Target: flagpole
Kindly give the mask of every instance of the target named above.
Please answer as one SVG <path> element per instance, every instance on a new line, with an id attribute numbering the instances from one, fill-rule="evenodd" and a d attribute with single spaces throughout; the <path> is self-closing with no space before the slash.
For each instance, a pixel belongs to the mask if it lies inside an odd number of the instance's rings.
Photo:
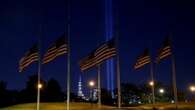
<path id="1" fill-rule="evenodd" d="M 101 105 L 101 72 L 100 68 L 101 70 L 101 65 L 99 63 L 97 66 L 98 80 L 98 106 L 100 109 Z"/>
<path id="2" fill-rule="evenodd" d="M 118 102 L 118 108 L 121 108 L 121 83 L 120 79 L 121 81 L 120 76 L 120 65 L 119 52 L 118 38 L 118 32 L 116 32 L 116 38 L 115 42 L 116 42 L 117 53 L 116 57 L 117 63 L 117 86 L 118 90 L 117 88 L 118 100 L 117 99 Z"/>
<path id="3" fill-rule="evenodd" d="M 38 80 L 38 84 L 36 85 L 37 89 L 37 110 L 40 110 L 40 89 L 42 88 L 39 87 L 40 83 L 40 79 L 41 69 L 41 32 L 42 28 L 40 24 L 40 33 L 39 42 L 38 46 L 39 44 L 38 48 L 39 52 L 38 57 L 39 57 L 38 66 L 38 74 L 37 72 L 38 76 L 37 74 Z"/>
<path id="4" fill-rule="evenodd" d="M 120 61 L 119 63 L 120 59 L 119 61 L 119 56 L 117 52 L 117 85 L 118 91 L 117 89 L 118 95 L 118 108 L 121 108 L 121 91 L 120 78 Z"/>
<path id="5" fill-rule="evenodd" d="M 172 80 L 173 86 L 174 96 L 175 106 L 177 110 L 178 108 L 178 101 L 177 90 L 176 77 L 176 71 L 175 62 L 175 58 L 173 54 L 171 55 L 172 59 Z"/>
<path id="6" fill-rule="evenodd" d="M 69 110 L 70 102 L 70 25 L 68 22 L 68 45 L 67 43 L 68 47 L 67 60 L 67 110 Z"/>
<path id="7" fill-rule="evenodd" d="M 71 70 L 70 63 L 70 51 L 71 53 L 70 44 L 70 18 L 71 20 L 70 11 L 70 0 L 69 0 L 68 7 L 68 21 L 67 28 L 67 32 L 68 36 L 67 34 L 68 40 L 68 45 L 67 43 L 68 47 L 68 49 L 67 58 L 68 56 L 67 61 L 67 110 L 71 109 L 70 108 L 70 74 Z"/>
<path id="8" fill-rule="evenodd" d="M 155 86 L 154 77 L 154 73 L 153 62 L 151 60 L 150 67 L 151 79 L 153 83 L 153 85 L 151 85 L 152 93 L 152 97 L 153 109 L 155 108 Z"/>
<path id="9" fill-rule="evenodd" d="M 37 110 L 40 110 L 40 86 L 39 88 L 40 80 L 40 73 L 41 69 L 40 64 L 40 56 L 39 54 L 39 58 L 38 71 L 38 78 L 37 91 Z"/>
<path id="10" fill-rule="evenodd" d="M 117 76 L 117 89 L 118 87 L 117 91 L 118 97 L 117 103 L 118 101 L 118 107 L 120 110 L 121 106 L 121 84 L 120 73 L 121 75 L 120 70 L 120 64 L 119 49 L 119 21 L 118 14 L 118 10 L 116 10 L 116 16 L 115 14 L 116 18 L 115 27 L 115 31 L 116 39 L 115 40 L 117 52 L 116 58 L 117 62 L 116 61 L 117 65 L 116 63 L 117 67 L 117 74 L 116 72 Z"/>
<path id="11" fill-rule="evenodd" d="M 67 57 L 68 55 L 67 64 L 67 110 L 69 110 L 70 102 L 70 46 L 68 46 L 68 50 Z M 67 42 L 69 43 L 71 42 Z M 68 45 L 69 45 L 70 44 L 68 44 Z"/>

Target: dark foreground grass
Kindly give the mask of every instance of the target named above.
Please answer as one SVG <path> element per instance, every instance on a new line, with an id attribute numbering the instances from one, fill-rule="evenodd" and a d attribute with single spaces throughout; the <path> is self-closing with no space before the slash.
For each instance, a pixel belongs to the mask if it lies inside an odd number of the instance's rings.
<path id="1" fill-rule="evenodd" d="M 99 109 L 97 104 L 92 104 L 94 105 L 87 103 L 71 103 L 70 106 L 70 110 L 118 110 L 120 109 L 118 109 L 114 107 L 106 106 L 102 105 L 101 109 Z M 41 103 L 40 106 L 40 110 L 66 110 L 66 104 L 64 103 Z M 0 108 L 0 110 L 36 110 L 36 103 L 30 103 L 26 104 L 21 104 L 8 107 L 4 108 Z M 141 105 L 139 106 L 129 107 L 125 107 L 120 110 L 123 110 L 152 110 L 153 105 Z M 156 104 L 155 107 L 159 109 L 155 109 L 157 110 L 175 110 L 175 105 L 173 104 L 163 103 L 165 104 Z M 195 103 L 179 103 L 179 109 L 177 110 L 195 110 Z"/>
<path id="2" fill-rule="evenodd" d="M 40 106 L 40 110 L 66 110 L 66 104 L 64 103 L 41 103 Z M 70 110 L 94 110 L 98 109 L 98 106 L 95 104 L 91 105 L 93 104 L 85 103 L 71 103 L 70 106 Z M 30 103 L 26 104 L 21 104 L 8 107 L 4 108 L 0 108 L 0 110 L 36 110 L 36 103 Z M 113 107 L 106 106 L 102 106 L 102 109 L 110 109 Z"/>

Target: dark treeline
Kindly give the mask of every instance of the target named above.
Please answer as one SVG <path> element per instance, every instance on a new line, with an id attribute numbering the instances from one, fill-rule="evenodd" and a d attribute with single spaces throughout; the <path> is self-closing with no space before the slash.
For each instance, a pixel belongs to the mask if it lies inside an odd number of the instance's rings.
<path id="1" fill-rule="evenodd" d="M 8 91 L 6 82 L 2 81 L 0 81 L 0 107 L 10 106 L 11 105 L 23 103 L 27 103 L 36 102 L 37 98 L 37 77 L 38 76 L 34 75 L 29 77 L 27 82 L 26 83 L 26 87 L 22 90 L 19 91 L 15 90 L 9 90 Z M 121 86 L 122 102 L 123 106 L 152 103 L 152 100 L 151 87 L 147 84 L 138 85 L 126 83 L 125 85 L 124 82 Z M 63 102 L 66 100 L 66 96 L 65 92 L 63 92 L 58 82 L 54 79 L 51 79 L 47 81 L 41 80 L 42 85 L 43 83 L 43 87 L 41 90 L 41 102 Z M 156 102 L 171 102 L 173 99 L 173 94 L 172 87 L 159 83 L 156 82 L 155 88 L 155 92 Z M 117 101 L 117 89 L 114 90 L 114 99 L 112 96 L 111 91 L 102 88 L 101 91 L 101 95 L 102 99 L 101 100 L 102 104 L 109 105 L 116 105 Z M 178 91 L 179 101 L 184 101 L 186 97 L 186 93 L 185 95 L 183 91 Z M 75 94 L 71 93 L 71 101 L 85 101 L 78 98 Z M 162 88 L 166 91 L 162 94 L 160 94 L 159 91 L 160 88 Z M 94 101 L 95 104 L 98 101 Z"/>
<path id="2" fill-rule="evenodd" d="M 121 86 L 121 90 L 122 106 L 134 106 L 142 104 L 151 104 L 152 102 L 152 92 L 151 87 L 150 85 L 146 83 L 141 85 L 137 85 L 128 83 L 122 83 Z M 155 100 L 158 104 L 160 102 L 173 103 L 174 98 L 172 86 L 166 85 L 165 85 L 162 83 L 156 82 L 155 89 Z M 114 90 L 114 93 L 115 97 L 113 100 L 112 97 L 111 92 L 106 90 L 107 89 L 103 89 L 101 90 L 102 94 L 102 103 L 108 105 L 116 105 L 117 103 L 117 89 Z M 183 90 L 178 90 L 178 100 L 183 102 L 187 99 L 187 95 L 186 92 L 182 91 Z M 160 93 L 159 90 L 163 88 L 164 92 L 165 93 Z"/>
<path id="3" fill-rule="evenodd" d="M 26 83 L 26 88 L 20 91 L 14 90 L 7 90 L 7 86 L 6 82 L 2 81 L 0 81 L 0 107 L 2 107 L 17 104 L 21 103 L 25 103 L 36 102 L 37 98 L 37 76 L 35 75 L 32 76 L 31 75 Z M 42 83 L 43 87 L 41 90 L 41 102 L 60 102 L 65 100 L 65 94 L 63 93 L 61 88 L 58 82 L 54 79 L 51 79 L 47 82 L 41 79 L 41 85 Z"/>
<path id="4" fill-rule="evenodd" d="M 130 105 L 144 104 L 148 104 L 152 103 L 152 91 L 151 86 L 147 83 L 141 84 L 143 85 L 138 85 L 126 83 L 125 85 L 124 82 L 121 86 L 122 102 L 124 106 L 127 105 L 127 106 Z M 171 103 L 174 99 L 173 90 L 172 86 L 166 85 L 162 84 L 164 83 L 156 82 L 155 85 L 155 100 L 157 103 L 162 102 L 166 102 Z M 181 101 L 185 101 L 187 95 L 183 92 L 185 91 L 178 90 L 178 100 Z M 160 93 L 159 90 L 163 88 L 164 92 L 165 93 Z"/>

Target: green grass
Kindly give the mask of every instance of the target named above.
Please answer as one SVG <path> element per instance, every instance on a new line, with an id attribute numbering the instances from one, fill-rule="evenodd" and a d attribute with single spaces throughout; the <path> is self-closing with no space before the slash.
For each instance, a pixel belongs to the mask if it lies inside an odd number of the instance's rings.
<path id="1" fill-rule="evenodd" d="M 98 108 L 97 104 L 94 104 L 92 105 L 88 103 L 71 103 L 70 106 L 70 110 L 98 110 Z M 41 103 L 40 106 L 40 110 L 66 110 L 66 104 L 64 103 Z M 0 110 L 36 110 L 36 103 L 30 103 L 26 104 L 20 104 L 12 106 L 5 108 L 0 108 Z M 179 103 L 179 110 L 195 110 L 195 103 Z M 157 104 L 154 106 L 160 109 L 158 110 L 174 110 L 174 104 L 162 103 L 164 104 L 160 103 L 162 104 Z M 151 104 L 149 105 L 143 105 L 136 107 L 124 107 L 126 108 L 122 110 L 151 110 L 152 106 Z M 111 109 L 118 110 L 113 108 L 116 108 L 114 107 L 106 106 L 102 105 L 101 110 L 113 110 Z"/>
<path id="2" fill-rule="evenodd" d="M 155 104 L 155 107 L 160 109 L 161 110 L 175 110 L 175 104 L 165 103 L 158 103 L 160 104 Z M 178 109 L 181 110 L 195 110 L 195 103 L 186 103 L 182 102 L 184 103 L 179 103 L 178 105 Z M 149 109 L 150 109 L 154 106 L 150 104 L 149 104 L 147 105 L 140 106 L 140 108 Z"/>
<path id="3" fill-rule="evenodd" d="M 66 104 L 64 103 L 41 103 L 40 106 L 40 110 L 66 110 Z M 88 103 L 71 103 L 70 105 L 70 109 L 73 110 L 94 110 L 98 109 L 98 106 L 95 104 L 92 105 Z M 5 108 L 0 108 L 0 110 L 36 110 L 36 103 L 30 103 L 26 104 L 21 104 L 12 106 Z M 113 107 L 103 106 L 102 105 L 102 109 L 109 109 Z"/>

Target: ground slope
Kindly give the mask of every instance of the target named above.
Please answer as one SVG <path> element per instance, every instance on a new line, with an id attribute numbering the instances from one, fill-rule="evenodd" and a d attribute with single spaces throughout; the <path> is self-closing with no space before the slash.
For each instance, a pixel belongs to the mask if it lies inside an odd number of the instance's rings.
<path id="1" fill-rule="evenodd" d="M 41 103 L 40 106 L 40 110 L 66 110 L 66 104 L 64 103 Z M 91 105 L 93 104 L 85 103 L 71 103 L 70 105 L 70 109 L 73 110 L 94 110 L 98 109 L 98 106 L 95 104 Z M 12 106 L 5 108 L 0 108 L 0 110 L 36 110 L 36 103 L 30 103 L 26 104 L 21 104 Z M 104 109 L 109 109 L 113 107 L 103 106 L 101 107 Z"/>
<path id="2" fill-rule="evenodd" d="M 98 109 L 98 105 L 97 104 L 81 103 L 71 103 L 70 106 L 70 110 L 119 110 L 115 107 L 106 106 L 102 105 L 101 109 Z M 40 110 L 66 110 L 66 104 L 64 103 L 41 103 L 40 106 Z M 0 108 L 0 110 L 36 110 L 36 103 L 30 103 L 26 104 L 21 104 L 12 106 L 5 108 Z M 120 110 L 151 110 L 152 106 L 153 105 L 140 105 L 142 106 L 134 107 L 124 107 L 121 109 Z M 195 110 L 195 103 L 179 103 L 179 110 Z M 175 105 L 173 104 L 163 103 L 165 104 L 156 104 L 155 107 L 159 109 L 157 110 L 175 110 L 172 108 L 175 108 Z"/>

